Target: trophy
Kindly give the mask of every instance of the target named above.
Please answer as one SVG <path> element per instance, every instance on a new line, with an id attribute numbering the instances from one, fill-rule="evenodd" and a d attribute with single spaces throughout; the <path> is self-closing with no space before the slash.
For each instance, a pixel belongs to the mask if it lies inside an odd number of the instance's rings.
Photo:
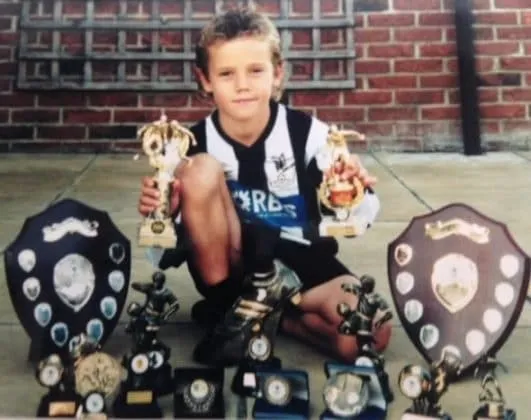
<path id="1" fill-rule="evenodd" d="M 224 378 L 224 368 L 177 368 L 174 372 L 175 383 L 174 390 L 174 418 L 225 418 L 225 406 L 223 394 Z"/>
<path id="2" fill-rule="evenodd" d="M 461 373 L 462 365 L 458 353 L 453 349 L 444 349 L 441 360 L 432 364 L 429 370 L 417 365 L 408 365 L 403 368 L 399 375 L 398 384 L 402 394 L 413 401 L 413 405 L 402 415 L 401 420 L 452 420 L 452 417 L 443 411 L 439 402 L 442 395 L 446 392 L 451 381 L 458 377 Z"/>
<path id="3" fill-rule="evenodd" d="M 369 221 L 365 220 L 360 216 L 355 214 L 356 209 L 364 199 L 364 187 L 358 177 L 348 174 L 351 157 L 345 137 L 347 135 L 354 135 L 363 140 L 363 135 L 355 131 L 340 131 L 333 125 L 330 129 L 326 145 L 316 155 L 317 166 L 323 172 L 323 179 L 317 193 L 321 206 L 321 222 L 319 226 L 320 236 L 357 236 L 363 234 L 368 227 Z"/>
<path id="4" fill-rule="evenodd" d="M 327 379 L 323 393 L 326 411 L 321 415 L 321 419 L 336 419 L 346 417 L 360 419 L 372 419 L 377 420 L 386 418 L 388 405 L 394 400 L 394 396 L 390 388 L 388 375 L 385 371 L 385 358 L 374 350 L 373 323 L 376 330 L 393 317 L 386 301 L 378 294 L 374 292 L 375 281 L 372 277 L 365 275 L 360 278 L 360 284 L 343 283 L 342 288 L 345 292 L 355 294 L 358 298 L 357 309 L 352 309 L 347 303 L 339 303 L 337 311 L 344 318 L 339 327 L 339 333 L 355 336 L 358 344 L 359 354 L 353 365 L 327 362 L 324 367 Z M 378 311 L 382 311 L 382 316 L 374 323 L 375 316 Z"/>
<path id="5" fill-rule="evenodd" d="M 83 399 L 81 406 L 81 414 L 83 418 L 99 419 L 103 420 L 107 419 L 107 400 L 114 396 L 120 384 L 122 378 L 123 372 L 119 362 L 115 359 L 106 353 L 101 351 L 100 345 L 91 338 L 83 334 L 78 337 L 71 349 L 71 357 L 73 361 L 73 368 L 75 380 L 75 387 L 77 392 Z"/>
<path id="6" fill-rule="evenodd" d="M 495 370 L 498 365 L 502 365 L 493 357 L 486 356 L 482 363 L 483 367 L 486 368 L 487 373 L 483 376 L 481 384 L 482 391 L 479 395 L 479 401 L 481 405 L 475 413 L 474 412 L 473 420 L 516 420 L 516 412 L 512 409 L 506 407 L 504 397 L 502 391 L 495 374 Z M 479 369 L 476 369 L 476 375 L 477 373 Z"/>
<path id="7" fill-rule="evenodd" d="M 82 398 L 76 391 L 71 370 L 63 362 L 57 353 L 48 356 L 39 363 L 36 372 L 36 378 L 41 385 L 49 389 L 48 393 L 41 398 L 37 411 L 36 417 L 40 418 L 47 417 L 75 417 L 78 413 L 82 403 Z"/>
<path id="8" fill-rule="evenodd" d="M 138 135 L 142 143 L 142 149 L 149 158 L 149 165 L 156 169 L 153 179 L 161 197 L 160 206 L 151 214 L 143 220 L 139 228 L 138 246 L 143 247 L 159 247 L 164 249 L 175 248 L 177 241 L 174 225 L 170 212 L 171 192 L 174 173 L 181 160 L 186 160 L 191 163 L 190 158 L 186 156 L 191 144 L 196 145 L 195 137 L 191 132 L 174 120 L 168 122 L 167 117 L 163 114 L 160 120 L 146 125 L 139 130 Z"/>
<path id="9" fill-rule="evenodd" d="M 530 258 L 515 242 L 505 225 L 486 216 L 467 205 L 456 203 L 414 218 L 407 227 L 388 247 L 388 275 L 391 292 L 399 318 L 410 340 L 429 364 L 437 361 L 444 349 L 450 349 L 459 355 L 462 365 L 461 374 L 471 373 L 485 354 L 496 354 L 510 336 L 524 305 L 530 278 Z"/>

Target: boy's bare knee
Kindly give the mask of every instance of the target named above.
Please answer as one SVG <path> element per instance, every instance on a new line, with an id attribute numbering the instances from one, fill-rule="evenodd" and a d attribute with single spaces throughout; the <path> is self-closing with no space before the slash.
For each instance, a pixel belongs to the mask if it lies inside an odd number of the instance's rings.
<path id="1" fill-rule="evenodd" d="M 191 164 L 185 162 L 176 169 L 176 177 L 181 180 L 181 194 L 189 200 L 192 199 L 210 198 L 215 191 L 219 191 L 220 182 L 223 176 L 223 169 L 219 162 L 214 158 L 206 154 L 199 154 L 192 157 Z"/>

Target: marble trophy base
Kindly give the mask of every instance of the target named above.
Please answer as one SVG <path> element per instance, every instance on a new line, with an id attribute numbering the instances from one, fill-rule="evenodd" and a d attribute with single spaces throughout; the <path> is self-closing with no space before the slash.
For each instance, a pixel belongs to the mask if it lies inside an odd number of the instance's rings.
<path id="1" fill-rule="evenodd" d="M 309 418 L 309 412 L 310 408 L 309 403 L 309 380 L 307 372 L 298 370 L 278 369 L 262 369 L 256 372 L 259 390 L 253 408 L 252 418 L 257 419 L 297 419 L 304 420 Z"/>
<path id="2" fill-rule="evenodd" d="M 145 218 L 140 224 L 138 234 L 138 246 L 143 247 L 157 247 L 165 249 L 171 249 L 176 247 L 177 243 L 177 236 L 175 232 L 174 222 L 170 218 L 162 219 Z"/>
<path id="3" fill-rule="evenodd" d="M 516 412 L 512 409 L 505 409 L 503 415 L 495 417 L 489 415 L 488 411 L 488 407 L 483 406 L 474 413 L 473 420 L 516 420 Z"/>
<path id="4" fill-rule="evenodd" d="M 319 230 L 320 236 L 347 237 L 352 237 L 361 235 L 365 232 L 367 227 L 362 224 L 358 219 L 353 216 L 351 216 L 345 220 L 339 220 L 334 216 L 322 216 L 322 220 L 319 226 Z"/>
<path id="5" fill-rule="evenodd" d="M 42 397 L 38 407 L 36 417 L 43 418 L 71 418 L 75 417 L 83 401 L 82 397 L 74 391 L 52 390 Z"/>
<path id="6" fill-rule="evenodd" d="M 452 420 L 452 417 L 447 414 L 437 415 L 427 415 L 410 413 L 406 411 L 399 420 Z"/>

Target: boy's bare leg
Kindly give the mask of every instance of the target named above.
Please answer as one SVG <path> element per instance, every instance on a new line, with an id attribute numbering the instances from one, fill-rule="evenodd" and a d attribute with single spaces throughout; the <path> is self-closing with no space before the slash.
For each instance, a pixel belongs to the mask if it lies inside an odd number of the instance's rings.
<path id="1" fill-rule="evenodd" d="M 227 187 L 222 167 L 215 159 L 205 153 L 194 156 L 191 166 L 185 162 L 176 169 L 176 176 L 181 182 L 180 194 L 182 219 L 191 240 L 195 264 L 207 286 L 213 286 L 218 284 L 228 277 L 231 264 L 239 255 L 241 230 L 238 218 Z"/>
<path id="2" fill-rule="evenodd" d="M 300 316 L 292 317 L 286 316 L 283 320 L 282 328 L 285 332 L 310 343 L 320 349 L 348 363 L 352 363 L 358 354 L 358 347 L 355 337 L 338 334 L 338 328 L 343 318 L 337 312 L 337 305 L 343 301 L 352 307 L 356 307 L 358 298 L 354 295 L 341 290 L 341 283 L 350 282 L 355 278 L 351 276 L 341 276 L 305 292 L 299 307 L 303 311 Z M 383 351 L 388 345 L 391 334 L 391 327 L 390 322 L 385 322 L 375 334 L 375 347 L 377 351 Z"/>

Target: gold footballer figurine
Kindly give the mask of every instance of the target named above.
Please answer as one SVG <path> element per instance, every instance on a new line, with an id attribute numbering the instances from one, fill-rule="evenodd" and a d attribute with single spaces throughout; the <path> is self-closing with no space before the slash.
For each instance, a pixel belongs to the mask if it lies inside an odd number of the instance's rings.
<path id="1" fill-rule="evenodd" d="M 156 187 L 159 191 L 161 199 L 159 207 L 142 221 L 139 230 L 138 246 L 144 247 L 175 248 L 177 241 L 177 237 L 170 212 L 171 192 L 171 186 L 174 180 L 174 173 L 179 164 L 185 159 L 191 165 L 191 159 L 186 156 L 191 145 L 197 144 L 193 133 L 174 120 L 169 122 L 164 112 L 159 120 L 143 126 L 138 132 L 138 136 L 142 143 L 142 149 L 149 159 L 149 163 L 156 171 L 153 177 Z"/>
<path id="2" fill-rule="evenodd" d="M 353 210 L 360 204 L 364 197 L 364 188 L 359 178 L 348 172 L 351 159 L 351 154 L 348 148 L 346 137 L 353 136 L 360 140 L 364 140 L 365 136 L 353 130 L 340 130 L 333 124 L 330 128 L 327 143 L 318 153 L 316 157 L 318 166 L 323 174 L 323 180 L 318 191 L 318 198 L 323 205 L 333 212 L 333 216 L 322 215 L 323 220 L 320 225 L 320 234 L 324 236 L 355 236 L 360 233 L 353 217 Z"/>

